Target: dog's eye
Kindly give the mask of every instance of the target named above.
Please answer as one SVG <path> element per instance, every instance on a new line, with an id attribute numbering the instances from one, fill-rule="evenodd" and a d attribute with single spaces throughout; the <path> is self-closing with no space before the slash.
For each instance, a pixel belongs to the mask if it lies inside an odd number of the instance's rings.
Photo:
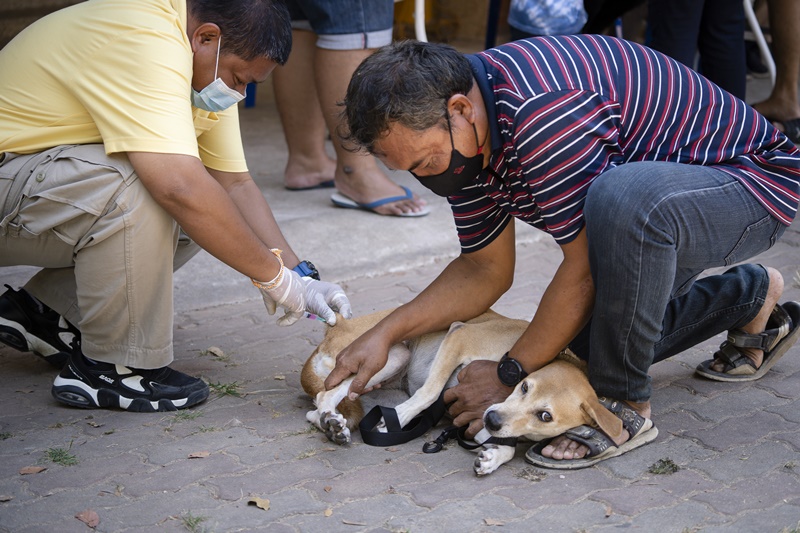
<path id="1" fill-rule="evenodd" d="M 527 382 L 523 381 L 520 388 L 522 394 L 527 394 L 528 390 L 528 386 Z"/>
<path id="2" fill-rule="evenodd" d="M 539 420 L 543 422 L 547 423 L 552 421 L 552 416 L 549 412 L 545 411 L 541 411 L 536 414 L 536 415 Z"/>

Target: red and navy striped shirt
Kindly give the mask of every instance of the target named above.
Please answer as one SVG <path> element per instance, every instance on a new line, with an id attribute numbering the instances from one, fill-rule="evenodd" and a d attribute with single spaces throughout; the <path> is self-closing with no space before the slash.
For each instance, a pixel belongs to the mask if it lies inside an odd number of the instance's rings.
<path id="1" fill-rule="evenodd" d="M 599 174 L 618 165 L 639 161 L 664 161 L 715 166 L 737 178 L 776 219 L 789 226 L 795 215 L 800 197 L 800 151 L 779 131 L 753 109 L 693 71 L 659 53 L 637 44 L 602 36 L 582 35 L 538 38 L 514 42 L 468 57 L 489 115 L 492 151 L 489 165 L 472 184 L 450 198 L 463 253 L 477 251 L 491 242 L 514 216 L 552 235 L 560 245 L 571 241 L 583 227 L 583 206 L 588 187 Z"/>

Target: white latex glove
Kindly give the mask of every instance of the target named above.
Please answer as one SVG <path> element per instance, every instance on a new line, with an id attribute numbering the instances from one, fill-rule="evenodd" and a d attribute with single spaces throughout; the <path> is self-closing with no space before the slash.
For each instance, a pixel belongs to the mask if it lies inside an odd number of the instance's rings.
<path id="1" fill-rule="evenodd" d="M 282 276 L 277 285 L 270 289 L 266 289 L 258 285 L 260 291 L 267 310 L 270 315 L 274 314 L 278 306 L 285 308 L 285 314 L 278 319 L 278 325 L 283 326 L 291 325 L 304 316 L 306 312 L 318 315 L 325 320 L 328 325 L 333 326 L 336 322 L 335 310 L 346 318 L 350 318 L 352 314 L 350 303 L 344 292 L 339 285 L 315 280 L 311 278 L 304 278 L 294 271 L 282 266 Z"/>
<path id="2" fill-rule="evenodd" d="M 280 281 L 274 287 L 267 289 L 257 284 L 268 312 L 271 316 L 275 313 L 278 306 L 285 308 L 285 314 L 278 319 L 278 324 L 284 326 L 292 325 L 304 315 L 306 304 L 306 293 L 305 286 L 299 274 L 281 265 Z"/>
<path id="3" fill-rule="evenodd" d="M 339 312 L 343 317 L 348 319 L 352 317 L 352 312 L 350 303 L 342 288 L 337 284 L 319 281 L 309 277 L 302 277 L 301 280 L 306 285 L 306 311 L 317 315 L 325 319 L 326 323 L 331 326 L 335 325 L 336 321 L 335 311 Z"/>

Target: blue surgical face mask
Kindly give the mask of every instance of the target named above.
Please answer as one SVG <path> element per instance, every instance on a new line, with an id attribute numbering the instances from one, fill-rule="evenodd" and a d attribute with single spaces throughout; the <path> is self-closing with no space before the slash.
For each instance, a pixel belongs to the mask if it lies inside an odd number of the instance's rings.
<path id="1" fill-rule="evenodd" d="M 221 36 L 218 42 L 218 46 L 214 77 L 214 81 L 204 88 L 199 92 L 192 88 L 191 97 L 191 101 L 194 106 L 201 109 L 212 112 L 217 112 L 222 111 L 236 104 L 246 97 L 243 94 L 227 86 L 223 80 L 217 77 L 221 40 Z"/>

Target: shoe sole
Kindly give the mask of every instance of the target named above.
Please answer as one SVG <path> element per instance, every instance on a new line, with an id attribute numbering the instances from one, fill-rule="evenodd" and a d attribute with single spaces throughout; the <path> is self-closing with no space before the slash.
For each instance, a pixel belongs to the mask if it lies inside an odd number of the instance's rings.
<path id="1" fill-rule="evenodd" d="M 57 349 L 39 338 L 29 334 L 25 328 L 20 324 L 0 317 L 0 342 L 10 347 L 22 352 L 31 352 L 43 358 L 56 367 L 61 368 L 68 359 L 68 354 Z"/>
<path id="2" fill-rule="evenodd" d="M 156 412 L 175 411 L 193 406 L 206 400 L 209 395 L 209 388 L 207 387 L 192 393 L 186 398 L 179 400 L 162 399 L 157 401 L 150 401 L 140 398 L 127 398 L 110 389 L 95 389 L 78 380 L 66 379 L 58 375 L 51 390 L 53 397 L 60 402 L 75 407 L 92 409 L 97 408 L 118 408 L 134 412 Z"/>

